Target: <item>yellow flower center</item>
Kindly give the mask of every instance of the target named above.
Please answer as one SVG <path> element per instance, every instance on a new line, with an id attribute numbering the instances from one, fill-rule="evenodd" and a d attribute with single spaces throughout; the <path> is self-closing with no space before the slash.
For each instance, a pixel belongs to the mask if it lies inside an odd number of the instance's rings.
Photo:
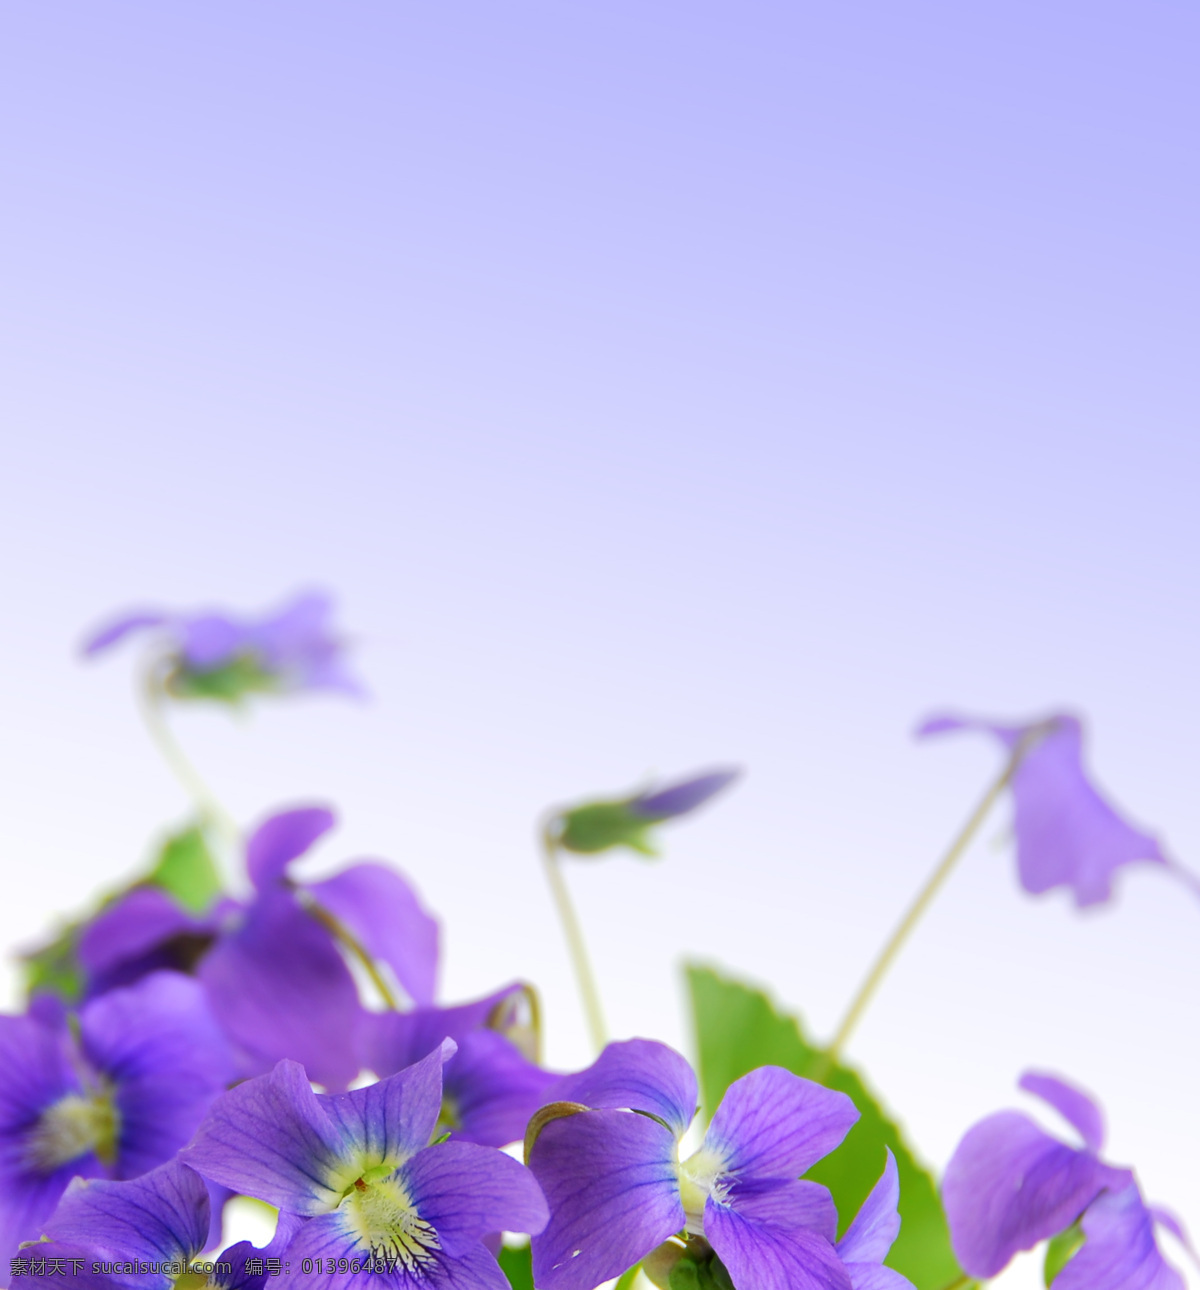
<path id="1" fill-rule="evenodd" d="M 89 1153 L 94 1153 L 106 1166 L 115 1163 L 120 1127 L 120 1118 L 114 1103 L 111 1088 L 102 1086 L 86 1094 L 70 1094 L 58 1100 L 43 1112 L 32 1132 L 28 1146 L 31 1162 L 41 1171 L 47 1172 Z"/>
<path id="2" fill-rule="evenodd" d="M 424 1270 L 434 1263 L 434 1252 L 441 1246 L 435 1229 L 419 1217 L 401 1181 L 394 1175 L 371 1183 L 359 1178 L 340 1205 L 348 1227 L 374 1260 L 397 1261 L 409 1274 Z"/>
<path id="3" fill-rule="evenodd" d="M 718 1154 L 707 1148 L 702 1147 L 679 1166 L 680 1197 L 686 1215 L 686 1230 L 695 1235 L 704 1235 L 703 1219 L 705 1203 L 710 1195 L 714 1195 L 717 1200 L 721 1200 L 723 1190 L 717 1180 L 724 1168 L 724 1162 Z"/>

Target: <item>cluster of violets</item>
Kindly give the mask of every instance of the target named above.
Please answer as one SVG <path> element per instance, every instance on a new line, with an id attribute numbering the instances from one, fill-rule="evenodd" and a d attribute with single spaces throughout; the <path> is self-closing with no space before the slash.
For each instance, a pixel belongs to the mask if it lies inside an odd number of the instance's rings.
<path id="1" fill-rule="evenodd" d="M 589 1068 L 568 1074 L 541 1065 L 535 994 L 519 981 L 454 1007 L 437 1004 L 438 924 L 394 866 L 365 860 L 309 883 L 292 870 L 335 822 L 329 809 L 309 807 L 274 813 L 245 842 L 247 899 L 215 893 L 198 909 L 151 881 L 126 888 L 71 931 L 72 988 L 34 988 L 24 1015 L 0 1017 L 0 1256 L 9 1286 L 252 1290 L 282 1276 L 300 1286 L 507 1290 L 497 1255 L 503 1240 L 528 1236 L 536 1290 L 588 1290 L 639 1269 L 664 1290 L 897 1290 L 912 1283 L 885 1262 L 901 1227 L 899 1172 L 890 1150 L 858 1214 L 839 1214 L 829 1189 L 803 1175 L 841 1144 L 860 1114 L 848 1096 L 773 1065 L 732 1082 L 693 1151 L 681 1147 L 697 1113 L 697 1077 L 683 1056 L 648 1038 L 608 1044 Z M 1000 1111 L 966 1132 L 943 1177 L 942 1200 L 964 1286 L 996 1276 L 1017 1253 L 1048 1241 L 1047 1282 L 1060 1290 L 1183 1290 L 1184 1279 L 1160 1254 L 1156 1228 L 1187 1244 L 1178 1219 L 1145 1203 L 1132 1170 L 1102 1160 L 1103 1122 L 1095 1101 L 1059 1077 L 1029 1073 L 1021 1084 L 1064 1116 L 1080 1143 L 1059 1142 L 1018 1111 Z M 1066 885 L 1081 906 L 1106 900 L 1119 867 L 1148 861 L 1190 880 L 1153 838 L 1125 821 L 1084 775 L 1080 722 L 1056 716 L 1019 726 L 937 717 L 920 734 L 981 728 L 1008 749 L 1020 880 L 1031 893 Z M 147 674 L 170 697 L 238 703 L 250 695 L 326 688 L 359 694 L 324 596 L 305 595 L 264 620 L 145 611 L 124 616 L 87 642 L 92 656 L 139 632 L 150 646 Z M 675 784 L 562 811 L 547 830 L 553 845 L 583 857 L 619 845 L 652 854 L 651 827 L 693 811 L 727 786 L 735 773 L 715 770 Z M 221 1249 L 222 1211 L 233 1196 L 253 1197 L 276 1212 L 271 1240 Z"/>

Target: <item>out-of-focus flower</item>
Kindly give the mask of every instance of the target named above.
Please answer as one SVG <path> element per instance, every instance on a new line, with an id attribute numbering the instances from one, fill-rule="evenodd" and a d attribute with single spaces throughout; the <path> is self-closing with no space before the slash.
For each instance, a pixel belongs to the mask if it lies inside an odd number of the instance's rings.
<path id="1" fill-rule="evenodd" d="M 1177 1221 L 1164 1211 L 1145 1208 L 1131 1170 L 1110 1166 L 1099 1158 L 1105 1136 L 1100 1108 L 1087 1094 L 1055 1076 L 1027 1072 L 1019 1086 L 1052 1105 L 1078 1132 L 1083 1146 L 1071 1146 L 1047 1134 L 1023 1113 L 1009 1110 L 993 1114 L 968 1131 L 948 1164 L 943 1184 L 943 1199 L 955 1252 L 967 1274 L 985 1279 L 999 1274 L 1018 1252 L 1065 1233 L 1081 1222 L 1083 1246 L 1059 1271 L 1053 1283 L 1060 1290 L 1183 1290 L 1184 1282 L 1159 1254 L 1152 1230 L 1156 1220 L 1183 1238 Z"/>
<path id="2" fill-rule="evenodd" d="M 698 1151 L 680 1164 L 677 1147 L 696 1110 L 696 1080 L 686 1060 L 664 1045 L 643 1039 L 609 1045 L 591 1068 L 561 1081 L 551 1092 L 559 1101 L 538 1113 L 527 1136 L 527 1156 L 550 1205 L 550 1223 L 532 1242 L 534 1281 L 543 1290 L 587 1290 L 624 1272 L 680 1230 L 705 1239 L 741 1290 L 851 1290 L 850 1260 L 872 1266 L 887 1223 L 868 1211 L 844 1261 L 835 1246 L 838 1213 L 827 1188 L 798 1177 L 838 1145 L 859 1116 L 849 1098 L 774 1066 L 758 1069 L 729 1086 Z M 886 1209 L 886 1195 L 876 1197 L 879 1210 Z"/>
<path id="3" fill-rule="evenodd" d="M 47 1290 L 125 1290 L 135 1285 L 151 1290 L 171 1290 L 183 1286 L 221 1290 L 260 1290 L 268 1278 L 263 1259 L 253 1256 L 273 1254 L 294 1233 L 297 1223 L 284 1219 L 272 1243 L 262 1250 L 242 1241 L 209 1260 L 198 1261 L 209 1231 L 209 1194 L 204 1179 L 175 1159 L 132 1181 L 75 1180 L 47 1223 L 45 1237 L 13 1259 L 13 1271 L 21 1283 Z M 200 1271 L 211 1263 L 212 1272 Z"/>
<path id="4" fill-rule="evenodd" d="M 313 1079 L 331 1088 L 343 1088 L 358 1073 L 365 1013 L 352 976 L 338 947 L 338 928 L 344 928 L 375 963 L 386 965 L 416 1005 L 432 1004 L 437 966 L 438 928 L 399 873 L 379 862 L 360 862 L 327 879 L 302 885 L 289 878 L 288 867 L 334 825 L 334 815 L 325 808 L 303 808 L 274 815 L 259 827 L 247 844 L 247 868 L 257 893 L 249 904 L 226 922 L 212 948 L 199 963 L 198 975 L 208 992 L 216 1017 L 237 1046 L 244 1075 L 264 1072 L 285 1056 L 301 1062 Z"/>
<path id="5" fill-rule="evenodd" d="M 443 1105 L 438 1125 L 459 1139 L 497 1148 L 521 1139 L 531 1116 L 546 1102 L 549 1088 L 562 1078 L 531 1061 L 502 1029 L 508 1001 L 521 999 L 526 988 L 519 983 L 470 1003 L 448 1008 L 421 1007 L 410 1011 L 370 1014 L 364 1028 L 363 1065 L 383 1077 L 410 1066 L 449 1038 L 455 1041 L 458 1049 L 443 1068 Z"/>
<path id="6" fill-rule="evenodd" d="M 342 1259 L 344 1268 L 383 1262 L 388 1270 L 371 1272 L 371 1284 L 413 1287 L 430 1284 L 506 1290 L 507 1281 L 483 1240 L 499 1231 L 539 1232 L 547 1220 L 546 1204 L 530 1171 L 500 1151 L 466 1142 L 430 1142 L 442 1105 L 441 1066 L 454 1048 L 452 1040 L 415 1065 L 372 1086 L 339 1095 L 314 1095 L 301 1067 L 285 1060 L 271 1073 L 235 1087 L 217 1101 L 183 1158 L 206 1177 L 307 1219 L 286 1250 L 294 1269 L 307 1258 L 323 1261 L 311 1284 L 328 1289 L 360 1285 L 363 1271 L 332 1271 Z"/>
<path id="7" fill-rule="evenodd" d="M 662 789 L 642 792 L 627 798 L 586 803 L 563 811 L 550 825 L 550 835 L 559 846 L 578 854 L 594 854 L 616 846 L 625 846 L 647 856 L 657 855 L 648 833 L 652 826 L 687 814 L 697 809 L 739 777 L 741 771 L 734 769 L 722 769 L 696 775 Z"/>
<path id="8" fill-rule="evenodd" d="M 253 693 L 271 692 L 282 693 L 327 689 L 361 696 L 362 688 L 345 666 L 345 644 L 331 628 L 332 600 L 324 593 L 310 592 L 296 597 L 279 610 L 260 618 L 241 618 L 218 612 L 183 614 L 155 611 L 138 611 L 125 614 L 87 638 L 82 651 L 88 658 L 106 651 L 134 633 L 153 633 L 161 643 L 166 660 L 164 684 L 174 697 L 237 702 Z"/>
<path id="9" fill-rule="evenodd" d="M 22 1240 L 35 1239 L 73 1176 L 134 1178 L 169 1159 L 191 1136 L 211 1102 L 233 1074 L 228 1047 L 210 1013 L 200 985 L 187 977 L 165 972 L 151 975 L 132 987 L 112 992 L 84 1006 L 73 1029 L 62 1014 L 0 1017 L 0 1260 L 10 1256 Z"/>
<path id="10" fill-rule="evenodd" d="M 1027 747 L 1011 780 L 1018 869 L 1023 887 L 1037 895 L 1057 886 L 1069 886 L 1079 907 L 1102 902 L 1110 898 L 1114 872 L 1123 865 L 1139 861 L 1170 865 L 1157 839 L 1126 821 L 1089 781 L 1082 764 L 1082 725 L 1076 717 L 1058 713 L 1039 721 L 1013 725 L 955 716 L 937 716 L 922 722 L 916 733 L 920 737 L 961 730 L 981 730 L 994 736 L 1012 754 L 1022 743 Z"/>

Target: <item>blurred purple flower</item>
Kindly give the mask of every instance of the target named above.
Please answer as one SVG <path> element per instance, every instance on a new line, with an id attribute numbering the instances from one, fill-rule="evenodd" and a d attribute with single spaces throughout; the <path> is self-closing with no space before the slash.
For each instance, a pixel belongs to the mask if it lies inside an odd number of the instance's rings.
<path id="1" fill-rule="evenodd" d="M 220 1098 L 182 1158 L 208 1178 L 306 1219 L 287 1249 L 293 1266 L 309 1257 L 325 1268 L 307 1283 L 325 1290 L 356 1286 L 367 1276 L 371 1285 L 383 1287 L 456 1286 L 482 1290 L 507 1290 L 507 1280 L 483 1242 L 496 1231 L 539 1232 L 547 1219 L 545 1201 L 530 1171 L 503 1153 L 468 1142 L 430 1142 L 442 1104 L 441 1067 L 455 1047 L 450 1041 L 420 1062 L 372 1086 L 335 1096 L 313 1094 L 302 1069 L 295 1062 L 282 1061 L 272 1073 L 239 1085 Z M 364 1261 L 387 1261 L 387 1271 L 333 1271 L 340 1259 L 346 1269 Z"/>
<path id="2" fill-rule="evenodd" d="M 257 891 L 251 902 L 229 919 L 197 969 L 218 1020 L 237 1047 L 243 1075 L 263 1073 L 285 1057 L 301 1062 L 312 1079 L 333 1089 L 345 1087 L 359 1071 L 365 1011 L 326 914 L 349 931 L 374 962 L 387 965 L 415 1004 L 430 1005 L 434 993 L 438 952 L 438 927 L 401 875 L 380 862 L 360 862 L 325 880 L 301 885 L 288 877 L 288 867 L 334 825 L 334 814 L 325 808 L 302 808 L 273 815 L 258 828 L 247 844 L 247 869 Z"/>
<path id="3" fill-rule="evenodd" d="M 282 1219 L 272 1242 L 262 1250 L 242 1241 L 205 1262 L 215 1266 L 206 1276 L 188 1271 L 206 1246 L 210 1228 L 210 1187 L 189 1167 L 174 1159 L 131 1182 L 77 1181 L 68 1190 L 46 1226 L 45 1238 L 12 1260 L 12 1270 L 22 1283 L 46 1290 L 127 1290 L 135 1285 L 150 1290 L 170 1290 L 177 1286 L 203 1285 L 221 1290 L 260 1290 L 268 1277 L 260 1256 L 280 1253 L 299 1225 L 289 1217 Z"/>
<path id="4" fill-rule="evenodd" d="M 344 644 L 331 628 L 332 601 L 325 593 L 311 592 L 297 596 L 278 611 L 256 620 L 212 612 L 188 615 L 139 610 L 122 616 L 87 638 L 82 651 L 88 657 L 96 656 L 137 632 L 153 632 L 161 639 L 172 662 L 165 684 L 178 697 L 204 697 L 236 702 L 249 692 L 291 692 L 325 689 L 361 696 L 363 688 L 345 667 Z"/>
<path id="5" fill-rule="evenodd" d="M 35 1238 L 74 1175 L 133 1178 L 169 1159 L 190 1138 L 211 1102 L 232 1076 L 230 1053 L 196 981 L 165 971 L 95 1000 L 83 1007 L 73 1032 L 63 1012 L 0 1018 L 0 1259 L 10 1257 L 20 1241 Z"/>
<path id="6" fill-rule="evenodd" d="M 723 769 L 698 775 L 653 792 L 644 792 L 627 801 L 630 813 L 653 824 L 686 814 L 698 808 L 738 778 L 742 772 L 738 769 Z"/>
<path id="7" fill-rule="evenodd" d="M 798 1177 L 840 1143 L 859 1115 L 849 1098 L 776 1067 L 762 1067 L 730 1085 L 697 1152 L 680 1163 L 677 1148 L 696 1110 L 696 1079 L 686 1060 L 664 1045 L 642 1039 L 609 1045 L 593 1066 L 556 1084 L 551 1091 L 564 1113 L 532 1128 L 528 1159 L 550 1205 L 550 1223 L 532 1242 L 534 1282 L 543 1290 L 587 1290 L 625 1271 L 682 1229 L 709 1242 L 739 1290 L 847 1290 L 870 1279 L 852 1274 L 851 1264 L 872 1268 L 891 1241 L 888 1185 L 873 1200 L 858 1231 L 848 1231 L 845 1259 L 835 1247 L 838 1214 L 827 1188 Z M 875 1284 L 906 1286 L 904 1278 L 877 1280 Z"/>
<path id="8" fill-rule="evenodd" d="M 1080 908 L 1110 899 L 1114 872 L 1128 863 L 1149 862 L 1169 866 L 1191 884 L 1196 880 L 1166 858 L 1156 838 L 1127 822 L 1089 781 L 1082 763 L 1082 728 L 1079 719 L 1067 714 L 1060 714 L 1018 726 L 954 716 L 938 716 L 921 723 L 916 733 L 921 737 L 962 730 L 979 730 L 993 735 L 1011 754 L 1023 740 L 1029 744 L 1011 780 L 1018 869 L 1023 887 L 1037 895 L 1058 886 L 1069 886 Z"/>
<path id="9" fill-rule="evenodd" d="M 546 1091 L 562 1077 L 539 1067 L 498 1027 L 508 1001 L 520 998 L 525 988 L 518 983 L 477 1001 L 449 1008 L 420 1007 L 410 1011 L 370 1014 L 364 1028 L 363 1065 L 380 1076 L 388 1076 L 411 1065 L 449 1038 L 459 1047 L 443 1068 L 443 1104 L 439 1124 L 457 1139 L 499 1148 L 522 1138 L 529 1119 L 548 1099 Z"/>
<path id="10" fill-rule="evenodd" d="M 1017 1253 L 1066 1232 L 1080 1219 L 1086 1241 L 1055 1279 L 1057 1290 L 1184 1290 L 1183 1280 L 1162 1258 L 1152 1235 L 1155 1221 L 1166 1226 L 1183 1240 L 1182 1229 L 1171 1215 L 1144 1207 L 1131 1170 L 1109 1166 L 1098 1157 L 1104 1141 L 1103 1117 L 1095 1101 L 1074 1086 L 1048 1074 L 1026 1073 L 1019 1086 L 1050 1104 L 1074 1127 L 1084 1145 L 1075 1148 L 1047 1134 L 1022 1112 L 1002 1110 L 969 1129 L 948 1165 L 943 1182 L 943 1200 L 955 1252 L 966 1273 L 981 1279 L 998 1275 Z"/>

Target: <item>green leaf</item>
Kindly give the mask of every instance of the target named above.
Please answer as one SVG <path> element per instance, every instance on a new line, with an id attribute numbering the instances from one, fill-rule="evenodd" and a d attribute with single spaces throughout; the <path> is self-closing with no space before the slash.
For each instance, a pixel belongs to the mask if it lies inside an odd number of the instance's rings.
<path id="1" fill-rule="evenodd" d="M 899 1172 L 901 1231 L 885 1263 L 909 1278 L 919 1290 L 940 1290 L 963 1275 L 952 1251 L 946 1222 L 931 1174 L 920 1164 L 877 1098 L 854 1069 L 831 1063 L 806 1036 L 798 1019 L 778 1013 L 764 994 L 701 966 L 688 966 L 687 974 L 692 1000 L 702 1101 L 710 1118 L 729 1084 L 761 1065 L 778 1065 L 849 1095 L 862 1115 L 839 1148 L 815 1165 L 805 1176 L 830 1188 L 839 1213 L 839 1231 L 845 1230 L 883 1171 L 888 1146 L 895 1156 Z"/>
<path id="2" fill-rule="evenodd" d="M 1043 1271 L 1044 1285 L 1048 1288 L 1070 1260 L 1084 1245 L 1086 1238 L 1079 1221 L 1047 1243 Z"/>
<path id="3" fill-rule="evenodd" d="M 560 818 L 560 831 L 557 841 L 564 849 L 580 854 L 593 854 L 618 846 L 625 846 L 651 858 L 657 854 L 648 840 L 647 832 L 652 822 L 630 811 L 628 800 L 590 803 L 564 812 Z"/>
<path id="4" fill-rule="evenodd" d="M 221 891 L 220 878 L 201 828 L 194 826 L 168 838 L 161 849 L 156 864 L 147 881 L 163 889 L 191 913 L 200 914 L 208 909 Z"/>
<path id="5" fill-rule="evenodd" d="M 69 1004 L 77 1003 L 81 999 L 84 982 L 83 970 L 77 958 L 79 925 L 73 924 L 64 929 L 54 940 L 42 948 L 22 956 L 25 995 L 30 998 L 36 993 L 53 993 Z"/>
<path id="6" fill-rule="evenodd" d="M 531 1262 L 531 1248 L 527 1243 L 516 1247 L 502 1246 L 498 1255 L 498 1261 L 513 1290 L 534 1290 Z"/>

